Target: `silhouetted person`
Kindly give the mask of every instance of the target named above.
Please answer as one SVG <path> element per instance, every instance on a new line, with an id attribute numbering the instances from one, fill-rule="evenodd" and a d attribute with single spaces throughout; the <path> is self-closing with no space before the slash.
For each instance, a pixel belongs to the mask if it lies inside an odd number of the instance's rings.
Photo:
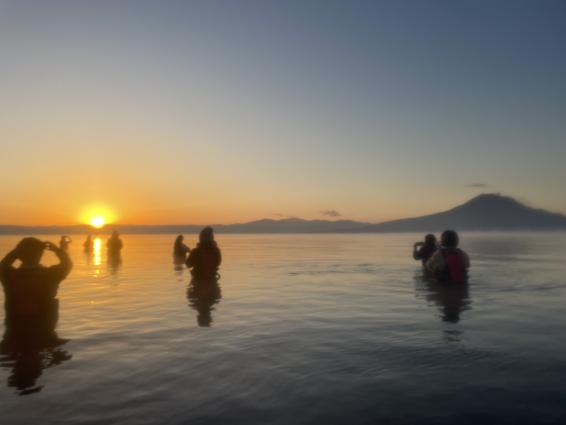
<path id="1" fill-rule="evenodd" d="M 84 252 L 88 254 L 92 253 L 94 249 L 94 243 L 93 239 L 91 235 L 87 235 L 87 237 L 84 243 L 83 244 Z"/>
<path id="2" fill-rule="evenodd" d="M 17 388 L 23 394 L 39 391 L 42 387 L 35 387 L 35 383 L 44 368 L 60 363 L 70 358 L 68 354 L 58 348 L 67 341 L 58 338 L 55 329 L 58 317 L 58 301 L 56 297 L 60 282 L 65 279 L 72 267 L 68 254 L 50 242 L 43 242 L 35 238 L 24 238 L 0 263 L 0 277 L 5 295 L 5 333 L 0 346 L 0 352 L 13 361 L 13 372 L 9 379 L 8 384 Z M 39 263 L 45 250 L 51 250 L 59 259 L 59 264 L 45 268 Z M 18 259 L 22 264 L 17 268 L 13 265 Z"/>
<path id="3" fill-rule="evenodd" d="M 432 234 L 426 234 L 424 242 L 415 242 L 413 249 L 413 258 L 416 260 L 421 260 L 423 267 L 432 255 L 436 252 L 437 248 L 436 237 Z"/>
<path id="4" fill-rule="evenodd" d="M 201 280 L 212 280 L 216 278 L 221 261 L 221 253 L 215 240 L 213 230 L 211 227 L 206 227 L 199 233 L 199 242 L 196 248 L 190 251 L 189 257 L 186 262 L 187 267 L 192 268 L 191 272 L 194 278 Z"/>
<path id="5" fill-rule="evenodd" d="M 458 248 L 459 240 L 458 234 L 452 230 L 447 230 L 442 233 L 441 240 L 441 246 L 426 263 L 426 268 L 435 275 L 438 280 L 443 282 L 460 283 L 467 283 L 467 271 L 470 265 L 469 258 L 465 252 Z"/>
<path id="6" fill-rule="evenodd" d="M 184 238 L 183 235 L 178 235 L 175 241 L 173 250 L 174 264 L 177 265 L 181 265 L 185 263 L 187 254 L 190 252 L 190 248 L 183 243 Z"/>
<path id="7" fill-rule="evenodd" d="M 107 244 L 108 256 L 120 256 L 123 245 L 122 240 L 120 239 L 118 231 L 114 231 L 109 239 L 108 238 Z"/>
<path id="8" fill-rule="evenodd" d="M 202 327 L 207 327 L 211 326 L 212 320 L 212 314 L 213 306 L 218 303 L 221 298 L 221 290 L 216 278 L 209 280 L 205 280 L 193 279 L 187 289 L 187 298 L 191 307 L 197 311 L 197 324 Z"/>
<path id="9" fill-rule="evenodd" d="M 69 236 L 61 236 L 59 244 L 59 248 L 63 250 L 63 251 L 67 251 L 68 249 L 69 244 L 73 241 L 72 240 Z"/>

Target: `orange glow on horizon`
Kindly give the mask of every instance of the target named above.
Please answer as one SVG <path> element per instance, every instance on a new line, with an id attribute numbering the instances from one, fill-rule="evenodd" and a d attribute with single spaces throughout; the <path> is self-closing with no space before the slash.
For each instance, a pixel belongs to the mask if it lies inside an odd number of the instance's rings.
<path id="1" fill-rule="evenodd" d="M 80 222 L 91 225 L 94 229 L 101 229 L 107 224 L 115 221 L 116 217 L 113 211 L 107 207 L 103 205 L 92 205 L 85 208 L 82 212 L 80 216 Z"/>

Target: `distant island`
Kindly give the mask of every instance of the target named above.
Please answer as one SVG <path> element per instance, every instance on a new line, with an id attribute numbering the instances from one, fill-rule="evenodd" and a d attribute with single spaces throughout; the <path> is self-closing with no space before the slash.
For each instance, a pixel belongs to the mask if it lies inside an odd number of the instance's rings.
<path id="1" fill-rule="evenodd" d="M 212 224 L 217 233 L 245 234 L 283 234 L 300 233 L 305 234 L 328 233 L 377 233 L 400 232 L 438 232 L 451 227 L 459 231 L 535 231 L 566 230 L 566 216 L 526 206 L 512 198 L 498 194 L 483 194 L 449 210 L 419 217 L 395 220 L 375 224 L 348 220 L 306 220 L 298 218 L 292 218 L 276 220 L 266 219 L 237 224 Z M 204 225 L 124 225 L 108 225 L 104 229 L 96 231 L 88 225 L 60 226 L 32 226 L 0 225 L 0 234 L 6 235 L 39 234 L 69 234 L 108 233 L 116 229 L 125 234 L 166 234 L 197 233 Z"/>

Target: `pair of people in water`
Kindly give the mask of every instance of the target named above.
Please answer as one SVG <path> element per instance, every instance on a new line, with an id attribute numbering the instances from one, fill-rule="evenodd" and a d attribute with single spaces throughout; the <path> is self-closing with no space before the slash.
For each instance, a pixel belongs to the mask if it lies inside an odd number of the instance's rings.
<path id="1" fill-rule="evenodd" d="M 183 243 L 184 238 L 183 235 L 178 235 L 175 241 L 173 253 L 175 265 L 184 263 L 190 269 L 193 276 L 196 280 L 213 280 L 218 278 L 218 270 L 221 263 L 221 252 L 214 238 L 214 232 L 212 227 L 205 227 L 199 234 L 199 241 L 195 249 L 191 249 Z"/>
<path id="2" fill-rule="evenodd" d="M 470 264 L 468 255 L 458 247 L 459 243 L 459 235 L 453 230 L 447 230 L 442 233 L 441 238 L 440 245 L 437 244 L 436 237 L 432 234 L 426 234 L 424 242 L 418 242 L 413 245 L 413 258 L 421 261 L 425 270 L 433 275 L 439 280 L 444 282 L 463 283 L 467 283 L 467 274 Z"/>
<path id="3" fill-rule="evenodd" d="M 110 237 L 107 242 L 108 256 L 119 256 L 123 247 L 123 243 L 119 236 L 119 231 L 114 231 Z M 88 235 L 87 238 L 83 244 L 84 250 L 87 254 L 93 252 L 94 248 L 94 240 L 91 235 Z"/>

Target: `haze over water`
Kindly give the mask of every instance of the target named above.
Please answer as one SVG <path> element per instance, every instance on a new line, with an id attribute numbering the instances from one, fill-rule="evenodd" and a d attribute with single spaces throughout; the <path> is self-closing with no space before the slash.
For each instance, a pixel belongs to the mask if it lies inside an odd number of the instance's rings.
<path id="1" fill-rule="evenodd" d="M 566 414 L 563 403 L 566 343 L 562 335 L 566 314 L 563 304 L 566 294 L 566 233 L 462 234 L 462 246 L 470 254 L 472 265 L 469 290 L 448 291 L 423 281 L 419 264 L 411 259 L 411 246 L 423 235 L 217 235 L 224 259 L 219 295 L 204 304 L 187 297 L 189 272 L 174 269 L 171 253 L 174 235 L 124 236 L 123 264 L 113 267 L 107 264 L 104 249 L 88 260 L 82 252 L 82 240 L 75 238 L 70 253 L 75 265 L 68 279 L 61 284 L 58 335 L 61 344 L 36 356 L 14 358 L 4 352 L 0 358 L 0 416 L 5 424 L 29 424 L 41 418 L 43 424 L 154 424 L 219 423 L 326 424 L 423 423 L 428 424 L 527 423 L 558 423 Z M 0 236 L 0 256 L 10 250 L 20 238 Z M 196 235 L 184 240 L 193 247 Z"/>

